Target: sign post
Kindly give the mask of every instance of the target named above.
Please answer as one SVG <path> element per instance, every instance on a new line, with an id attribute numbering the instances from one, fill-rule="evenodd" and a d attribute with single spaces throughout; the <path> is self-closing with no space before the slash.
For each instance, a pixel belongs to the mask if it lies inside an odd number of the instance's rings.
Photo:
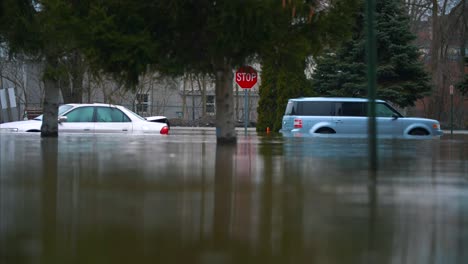
<path id="1" fill-rule="evenodd" d="M 376 106 L 376 90 L 377 82 L 376 78 L 377 60 L 377 50 L 375 26 L 376 24 L 375 20 L 376 0 L 366 0 L 365 19 L 366 17 L 366 30 L 367 36 L 366 41 L 367 63 L 368 94 L 369 103 L 368 104 L 368 128 L 369 164 L 371 175 L 371 179 L 374 185 L 377 179 L 376 174 L 378 165 L 377 162 L 378 160 L 377 143 Z"/>
<path id="2" fill-rule="evenodd" d="M 247 133 L 247 128 L 249 120 L 249 100 L 248 95 L 249 97 L 248 89 L 251 89 L 257 82 L 258 76 L 257 72 L 253 67 L 249 66 L 243 66 L 238 69 L 235 74 L 235 80 L 238 85 L 244 90 L 244 130 L 246 135 Z"/>
<path id="3" fill-rule="evenodd" d="M 244 107 L 245 105 L 244 114 L 244 133 L 247 134 L 247 129 L 249 121 L 249 96 L 248 89 L 244 89 Z"/>

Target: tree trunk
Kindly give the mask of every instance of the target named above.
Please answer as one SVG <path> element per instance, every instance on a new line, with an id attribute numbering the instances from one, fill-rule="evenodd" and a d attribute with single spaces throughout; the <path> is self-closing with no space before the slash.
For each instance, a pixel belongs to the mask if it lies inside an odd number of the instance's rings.
<path id="1" fill-rule="evenodd" d="M 439 8 L 437 0 L 432 0 L 432 34 L 430 56 L 430 66 L 432 78 L 433 89 L 431 97 L 431 102 L 429 106 L 429 117 L 438 119 L 439 118 L 438 114 L 441 112 L 442 100 L 442 94 L 440 93 L 442 76 L 442 70 L 440 66 L 441 62 L 442 47 L 441 38 L 442 34 L 439 15 Z"/>
<path id="2" fill-rule="evenodd" d="M 187 107 L 186 98 L 186 90 L 187 78 L 188 78 L 186 74 L 183 79 L 183 83 L 182 100 L 182 116 L 181 118 L 185 120 L 186 116 Z"/>
<path id="3" fill-rule="evenodd" d="M 229 64 L 224 59 L 220 62 L 216 63 L 215 67 L 216 73 L 215 87 L 216 95 L 216 135 L 218 144 L 236 144 L 236 136 L 234 118 L 233 91 L 233 74 L 232 69 Z"/>
<path id="4" fill-rule="evenodd" d="M 58 104 L 59 94 L 58 79 L 54 74 L 57 70 L 58 64 L 57 59 L 48 57 L 46 60 L 46 70 L 44 75 L 44 79 L 45 93 L 43 107 L 43 120 L 41 128 L 41 137 L 58 137 Z"/>
<path id="5" fill-rule="evenodd" d="M 195 121 L 195 98 L 194 87 L 194 83 L 193 83 L 194 81 L 193 76 L 194 78 L 194 74 L 190 74 L 191 91 L 192 96 L 191 100 L 192 98 L 192 121 Z"/>
<path id="6" fill-rule="evenodd" d="M 460 26 L 461 31 L 460 42 L 460 59 L 459 63 L 460 75 L 460 80 L 463 80 L 464 76 L 465 60 L 466 54 L 465 49 L 466 45 L 467 33 L 467 29 L 468 25 L 467 16 L 466 11 L 465 13 L 466 0 L 462 0 L 461 3 L 461 16 L 459 24 Z"/>
<path id="7" fill-rule="evenodd" d="M 205 117 L 206 115 L 206 86 L 205 75 L 203 75 L 199 74 L 198 76 L 197 74 L 197 80 L 198 86 L 200 90 L 201 97 L 202 111 L 202 117 Z"/>
<path id="8" fill-rule="evenodd" d="M 438 7 L 438 2 L 437 0 L 433 0 L 432 7 L 432 28 L 431 53 L 431 70 L 433 74 L 437 72 L 438 65 L 439 61 L 440 47 L 440 34 L 441 34 L 439 26 Z"/>
<path id="9" fill-rule="evenodd" d="M 70 76 L 67 74 L 61 75 L 58 81 L 58 86 L 62 96 L 64 103 L 73 103 L 72 92 L 73 90 L 72 85 L 70 81 Z"/>
<path id="10" fill-rule="evenodd" d="M 71 84 L 73 89 L 72 96 L 73 103 L 82 103 L 83 99 L 83 72 L 72 72 L 71 78 L 72 78 Z"/>

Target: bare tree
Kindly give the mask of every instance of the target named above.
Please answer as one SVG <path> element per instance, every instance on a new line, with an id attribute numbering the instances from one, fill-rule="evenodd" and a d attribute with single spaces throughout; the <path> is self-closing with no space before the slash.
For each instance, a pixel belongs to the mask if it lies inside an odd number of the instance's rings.
<path id="1" fill-rule="evenodd" d="M 430 18 L 431 12 L 432 3 L 431 0 L 405 0 L 405 4 L 406 4 L 411 23 L 410 27 L 412 32 L 416 33 L 423 28 L 421 28 L 421 23 L 422 21 L 426 21 Z"/>
<path id="2" fill-rule="evenodd" d="M 148 103 L 149 111 L 145 114 L 152 115 L 160 115 L 164 113 L 168 105 L 170 98 L 176 93 L 178 84 L 178 80 L 174 77 L 169 77 L 163 76 L 158 73 L 150 72 L 141 78 L 140 83 L 137 88 L 137 93 L 146 94 L 148 95 Z"/>
<path id="3" fill-rule="evenodd" d="M 207 101 L 208 87 L 213 86 L 214 82 L 213 78 L 209 75 L 203 74 L 196 74 L 195 76 L 194 74 L 194 79 L 197 85 L 201 98 L 199 102 L 199 107 L 201 110 L 201 117 L 203 118 L 207 116 Z"/>
<path id="4" fill-rule="evenodd" d="M 25 117 L 23 111 L 32 107 L 37 109 L 41 108 L 41 102 L 43 101 L 44 91 L 40 76 L 42 71 L 40 66 L 40 62 L 20 56 L 10 57 L 5 56 L 0 58 L 0 78 L 13 87 L 7 87 L 15 89 L 16 100 L 19 105 L 18 110 L 18 117 Z"/>
<path id="5" fill-rule="evenodd" d="M 461 9 L 462 10 L 458 11 L 460 18 L 459 17 L 460 25 L 460 58 L 459 65 L 461 74 L 462 73 L 464 73 L 465 62 L 466 56 L 465 48 L 467 44 L 468 26 L 468 7 L 467 9 L 468 2 L 465 0 L 461 0 Z"/>
<path id="6" fill-rule="evenodd" d="M 196 78 L 197 83 L 199 88 L 201 97 L 201 101 L 202 117 L 205 117 L 206 115 L 206 102 L 207 104 L 206 98 L 207 88 L 206 77 L 208 76 L 204 75 L 197 75 Z"/>
<path id="7" fill-rule="evenodd" d="M 430 66 L 433 82 L 435 88 L 429 108 L 429 114 L 441 120 L 447 120 L 448 118 L 446 106 L 449 105 L 449 86 L 458 82 L 462 77 L 462 73 L 460 65 L 463 58 L 461 57 L 463 48 L 458 43 L 465 42 L 463 34 L 466 30 L 466 24 L 463 20 L 464 14 L 467 10 L 465 1 L 452 1 L 448 0 L 440 1 L 432 0 L 432 23 L 431 60 Z M 463 100 L 456 101 L 457 107 L 462 109 Z M 458 57 L 459 61 L 454 63 L 454 57 Z M 460 121 L 464 116 L 457 116 Z"/>
<path id="8" fill-rule="evenodd" d="M 92 79 L 90 86 L 89 91 L 92 95 L 92 101 L 96 102 L 100 102 L 112 104 L 122 104 L 122 102 L 130 101 L 128 98 L 129 89 L 124 89 L 125 85 L 121 83 L 116 81 L 110 77 L 106 75 L 94 75 L 91 77 Z"/>
<path id="9" fill-rule="evenodd" d="M 185 119 L 187 115 L 187 86 L 189 78 L 189 74 L 185 73 L 182 79 L 182 108 L 181 110 L 182 114 L 182 118 Z"/>
<path id="10" fill-rule="evenodd" d="M 83 91 L 84 93 L 83 85 L 84 77 L 87 70 L 87 65 L 84 59 L 82 54 L 78 51 L 73 51 L 68 56 L 61 59 L 60 62 L 65 69 L 65 73 L 60 80 L 60 88 L 62 95 L 64 103 L 83 103 Z"/>
<path id="11" fill-rule="evenodd" d="M 466 13 L 468 12 L 466 0 L 405 0 L 411 20 L 411 28 L 415 34 L 419 35 L 420 40 L 417 44 L 425 51 L 426 58 L 429 62 L 428 67 L 432 76 L 433 90 L 429 101 L 424 103 L 427 115 L 438 119 L 443 122 L 448 120 L 448 113 L 447 108 L 450 99 L 449 90 L 450 85 L 457 83 L 463 78 L 466 41 L 467 22 Z M 455 101 L 456 118 L 461 125 L 464 115 L 463 99 L 461 94 L 457 94 L 457 98 L 462 98 Z"/>

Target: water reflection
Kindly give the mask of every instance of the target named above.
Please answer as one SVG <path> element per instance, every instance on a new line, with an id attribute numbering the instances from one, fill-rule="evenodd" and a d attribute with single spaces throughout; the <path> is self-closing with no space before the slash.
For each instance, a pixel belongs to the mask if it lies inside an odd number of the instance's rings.
<path id="1" fill-rule="evenodd" d="M 42 158 L 42 176 L 40 188 L 41 192 L 40 219 L 38 219 L 42 226 L 40 236 L 41 239 L 42 253 L 40 257 L 41 263 L 53 263 L 56 261 L 57 247 L 56 241 L 57 235 L 57 216 L 58 168 L 58 139 L 54 138 L 50 138 L 46 139 L 41 139 L 40 143 L 41 149 L 40 157 Z"/>
<path id="2" fill-rule="evenodd" d="M 216 146 L 214 133 L 181 133 L 167 137 L 80 135 L 62 136 L 58 139 L 44 139 L 31 135 L 0 135 L 0 263 L 214 263 L 464 263 L 468 261 L 468 235 L 466 225 L 468 221 L 468 138 L 444 140 L 380 140 L 378 182 L 370 185 L 367 168 L 366 139 L 345 140 L 324 138 L 314 139 L 287 139 L 271 135 L 249 135 L 239 138 L 238 146 Z"/>

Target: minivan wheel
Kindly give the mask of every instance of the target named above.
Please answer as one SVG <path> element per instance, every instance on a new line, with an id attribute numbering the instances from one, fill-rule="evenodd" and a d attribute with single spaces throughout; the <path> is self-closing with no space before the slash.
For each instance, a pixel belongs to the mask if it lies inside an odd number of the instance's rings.
<path id="1" fill-rule="evenodd" d="M 324 127 L 326 128 L 319 128 L 319 129 L 315 131 L 315 133 L 326 134 L 334 134 L 336 133 L 333 129 L 329 128 Z"/>
<path id="2" fill-rule="evenodd" d="M 422 128 L 414 128 L 416 129 L 412 129 L 409 133 L 409 135 L 422 136 L 429 135 L 429 132 L 426 130 Z"/>

